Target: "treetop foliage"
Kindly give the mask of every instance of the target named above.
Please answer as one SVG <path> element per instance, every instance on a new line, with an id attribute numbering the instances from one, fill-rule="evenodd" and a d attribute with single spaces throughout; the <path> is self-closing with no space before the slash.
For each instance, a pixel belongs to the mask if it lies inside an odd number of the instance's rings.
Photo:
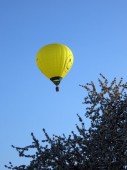
<path id="1" fill-rule="evenodd" d="M 22 148 L 13 146 L 18 152 L 19 156 L 22 157 L 30 158 L 30 162 L 29 165 L 14 166 L 10 161 L 9 166 L 5 165 L 8 169 L 19 170 L 82 170 L 122 170 L 127 169 L 127 92 L 126 94 L 127 87 L 127 83 L 123 83 L 122 77 L 118 83 L 117 82 L 115 77 L 111 83 L 107 82 L 109 81 L 101 74 L 98 80 L 100 87 L 100 91 L 98 92 L 94 83 L 94 82 L 89 83 L 85 85 L 79 85 L 87 91 L 87 95 L 84 99 L 84 103 L 87 107 L 86 106 L 85 117 L 90 118 L 91 124 L 87 130 L 85 127 L 85 123 L 82 117 L 78 114 L 77 114 L 80 124 L 76 126 L 78 133 L 76 133 L 73 130 L 69 136 L 64 135 L 60 136 L 54 135 L 51 138 L 48 134 L 45 129 L 43 129 L 46 139 L 40 144 L 39 140 L 31 132 L 32 139 L 33 141 L 31 145 Z M 29 153 L 30 149 L 36 149 L 35 153 L 31 155 Z"/>

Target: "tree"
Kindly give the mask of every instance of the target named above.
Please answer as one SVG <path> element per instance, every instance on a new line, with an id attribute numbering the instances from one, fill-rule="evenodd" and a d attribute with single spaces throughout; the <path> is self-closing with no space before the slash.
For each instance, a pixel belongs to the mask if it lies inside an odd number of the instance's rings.
<path id="1" fill-rule="evenodd" d="M 67 138 L 64 134 L 61 136 L 54 135 L 50 138 L 45 129 L 43 129 L 46 139 L 42 140 L 42 144 L 36 139 L 33 133 L 31 133 L 33 141 L 32 144 L 23 148 L 11 146 L 16 149 L 21 157 L 31 158 L 29 165 L 13 166 L 11 162 L 5 166 L 9 169 L 18 170 L 72 170 L 110 170 L 122 170 L 127 169 L 127 95 L 126 91 L 127 87 L 127 83 L 123 83 L 122 77 L 119 82 L 116 82 L 116 78 L 109 84 L 107 79 L 100 73 L 101 78 L 98 79 L 101 91 L 97 92 L 94 82 L 81 86 L 87 90 L 88 94 L 84 99 L 84 104 L 89 107 L 86 108 L 85 116 L 90 119 L 91 123 L 90 127 L 86 130 L 84 121 L 79 114 L 77 114 L 80 124 L 81 125 L 76 125 L 78 132 L 76 134 L 73 130 Z M 28 154 L 30 149 L 36 149 L 35 154 L 31 155 Z"/>

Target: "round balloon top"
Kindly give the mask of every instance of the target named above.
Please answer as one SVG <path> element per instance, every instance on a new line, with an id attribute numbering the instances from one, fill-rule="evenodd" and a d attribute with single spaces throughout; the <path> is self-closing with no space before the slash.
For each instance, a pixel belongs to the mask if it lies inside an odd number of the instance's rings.
<path id="1" fill-rule="evenodd" d="M 73 62 L 73 55 L 71 51 L 66 45 L 60 44 L 49 44 L 41 48 L 38 52 L 36 56 L 36 62 L 38 67 L 43 74 L 53 82 L 56 86 L 56 91 L 58 91 L 58 86 L 62 78 L 64 78 L 67 74 L 72 66 Z"/>

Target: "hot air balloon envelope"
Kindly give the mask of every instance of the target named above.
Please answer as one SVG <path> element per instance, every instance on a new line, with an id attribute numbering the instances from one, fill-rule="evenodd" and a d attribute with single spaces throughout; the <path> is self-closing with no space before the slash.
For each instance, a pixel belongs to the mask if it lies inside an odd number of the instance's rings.
<path id="1" fill-rule="evenodd" d="M 72 66 L 73 62 L 73 55 L 70 49 L 66 46 L 62 44 L 50 44 L 41 48 L 38 52 L 36 56 L 36 62 L 38 67 L 43 74 L 48 78 L 57 86 L 58 86 L 62 78 L 64 78 L 67 74 Z"/>

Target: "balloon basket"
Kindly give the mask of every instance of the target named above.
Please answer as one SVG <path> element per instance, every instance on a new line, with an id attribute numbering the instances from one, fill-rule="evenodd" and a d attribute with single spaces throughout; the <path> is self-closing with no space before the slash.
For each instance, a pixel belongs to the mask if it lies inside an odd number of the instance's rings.
<path id="1" fill-rule="evenodd" d="M 59 92 L 59 88 L 60 87 L 56 86 L 56 92 Z"/>

